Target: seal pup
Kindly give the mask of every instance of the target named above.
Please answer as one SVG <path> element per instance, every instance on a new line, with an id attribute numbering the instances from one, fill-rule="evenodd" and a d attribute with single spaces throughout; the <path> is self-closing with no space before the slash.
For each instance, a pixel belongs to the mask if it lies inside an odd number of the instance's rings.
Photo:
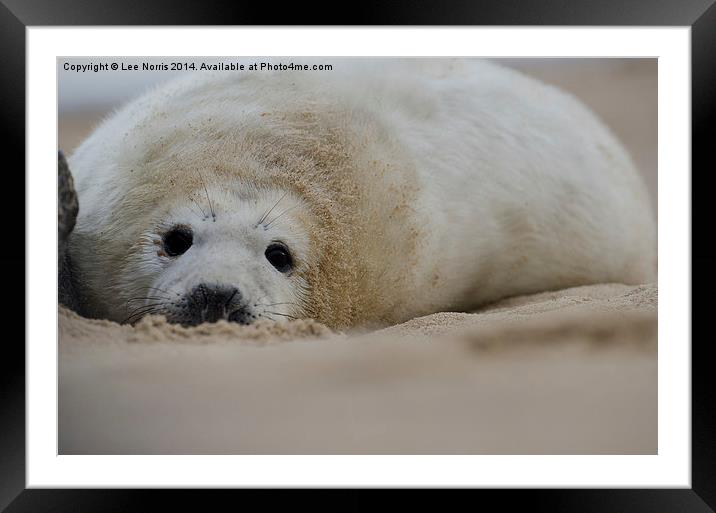
<path id="1" fill-rule="evenodd" d="M 507 296 L 601 282 L 643 283 L 654 280 L 656 268 L 655 226 L 646 191 L 629 157 L 610 131 L 574 97 L 519 73 L 482 60 L 335 60 L 332 72 L 273 72 L 194 74 L 155 88 L 108 117 L 69 158 L 81 207 L 67 253 L 79 313 L 129 323 L 147 314 L 162 314 L 171 322 L 189 325 L 221 319 L 248 324 L 258 319 L 313 318 L 336 329 L 384 326 L 438 311 L 464 311 Z"/>

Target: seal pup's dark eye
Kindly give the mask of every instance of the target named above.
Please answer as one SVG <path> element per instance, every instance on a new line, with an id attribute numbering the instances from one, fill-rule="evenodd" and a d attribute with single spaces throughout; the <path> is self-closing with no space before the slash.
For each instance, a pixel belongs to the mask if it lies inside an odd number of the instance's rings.
<path id="1" fill-rule="evenodd" d="M 190 228 L 186 226 L 176 226 L 164 234 L 163 239 L 163 246 L 166 253 L 170 256 L 178 256 L 186 252 L 193 245 L 193 234 Z"/>
<path id="2" fill-rule="evenodd" d="M 265 255 L 268 261 L 279 271 L 285 274 L 293 268 L 293 260 L 287 247 L 280 243 L 273 243 L 268 246 L 265 252 Z"/>

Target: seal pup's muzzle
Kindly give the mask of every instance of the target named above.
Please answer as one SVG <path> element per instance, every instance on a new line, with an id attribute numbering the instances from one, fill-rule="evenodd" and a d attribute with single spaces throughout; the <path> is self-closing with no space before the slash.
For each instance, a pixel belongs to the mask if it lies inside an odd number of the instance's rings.
<path id="1" fill-rule="evenodd" d="M 244 301 L 238 288 L 228 285 L 202 283 L 190 290 L 168 315 L 168 321 L 188 326 L 194 326 L 206 322 L 215 322 L 222 319 L 232 322 L 247 325 L 255 320 L 256 316 Z"/>

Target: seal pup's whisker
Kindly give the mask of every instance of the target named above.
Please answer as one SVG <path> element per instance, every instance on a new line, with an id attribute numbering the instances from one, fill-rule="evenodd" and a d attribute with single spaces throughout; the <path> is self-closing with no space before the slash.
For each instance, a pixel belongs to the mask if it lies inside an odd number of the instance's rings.
<path id="1" fill-rule="evenodd" d="M 287 314 L 281 313 L 279 312 L 267 311 L 265 312 L 271 314 L 276 315 L 283 316 L 293 320 L 297 320 L 298 318 L 294 316 Z"/>
<path id="2" fill-rule="evenodd" d="M 272 207 L 266 212 L 264 214 L 257 223 L 256 226 L 262 225 L 265 221 L 268 216 L 281 202 L 288 195 L 288 191 L 286 191 Z"/>
<path id="3" fill-rule="evenodd" d="M 149 309 L 161 306 L 166 303 L 163 301 L 158 301 L 160 302 L 155 302 L 150 304 L 146 304 L 135 307 L 132 307 L 131 313 L 135 313 L 145 309 Z"/>
<path id="4" fill-rule="evenodd" d="M 279 320 L 271 315 L 269 315 L 269 312 L 265 312 L 263 313 L 268 315 L 259 315 L 259 317 L 263 317 L 269 320 L 276 322 L 280 321 Z"/>
<path id="5" fill-rule="evenodd" d="M 265 230 L 266 229 L 270 228 L 271 225 L 284 215 L 290 212 L 296 208 L 298 207 L 298 205 L 294 205 L 285 210 L 275 217 L 269 222 L 264 225 Z"/>
<path id="6" fill-rule="evenodd" d="M 255 305 L 255 306 L 266 307 L 270 307 L 282 305 L 289 305 L 298 307 L 299 306 L 297 303 L 293 302 L 278 302 L 280 303 L 264 304 L 260 303 Z"/>
<path id="7" fill-rule="evenodd" d="M 157 290 L 164 293 L 171 295 L 181 296 L 182 294 L 179 292 L 175 291 L 171 291 L 164 289 L 163 289 L 156 287 L 142 287 L 151 290 Z"/>
<path id="8" fill-rule="evenodd" d="M 213 205 L 209 195 L 207 187 L 205 182 L 203 176 L 199 170 L 198 169 L 196 170 L 200 177 L 205 193 L 211 214 L 214 222 L 216 221 L 216 214 L 213 208 Z"/>
<path id="9" fill-rule="evenodd" d="M 205 213 L 203 216 L 194 210 L 194 209 L 191 205 L 187 205 L 187 207 L 191 212 L 202 220 L 206 218 L 206 217 Z M 191 199 L 191 198 L 192 197 L 188 198 Z"/>
<path id="10" fill-rule="evenodd" d="M 133 325 L 137 323 L 139 321 L 145 316 L 143 315 L 135 318 L 131 318 L 125 319 L 122 323 L 122 324 L 126 324 Z"/>
<path id="11" fill-rule="evenodd" d="M 204 210 L 194 198 L 190 195 L 189 194 L 189 199 L 199 208 L 203 215 L 203 219 L 209 218 L 208 217 L 208 216 Z"/>
<path id="12" fill-rule="evenodd" d="M 131 298 L 126 301 L 126 305 L 127 309 L 132 309 L 132 313 L 136 312 L 141 309 L 155 307 L 162 307 L 168 304 L 173 304 L 170 298 L 166 297 L 157 297 L 149 296 L 147 297 L 141 297 Z M 145 303 L 135 307 L 131 306 L 131 304 L 138 301 L 142 301 Z"/>
<path id="13" fill-rule="evenodd" d="M 164 309 L 161 306 L 154 306 L 144 308 L 139 311 L 136 311 L 127 316 L 123 322 L 124 324 L 129 323 L 131 324 L 135 322 L 145 316 L 163 312 Z"/>
<path id="14" fill-rule="evenodd" d="M 224 309 L 227 309 L 233 299 L 238 293 L 239 292 L 238 289 L 234 289 L 233 293 L 231 295 L 227 300 L 224 305 Z"/>
<path id="15" fill-rule="evenodd" d="M 131 298 L 126 301 L 127 305 L 128 305 L 135 302 L 141 301 L 147 303 L 145 302 L 151 301 L 164 302 L 169 300 L 169 298 L 165 297 L 139 297 L 135 298 Z"/>
<path id="16" fill-rule="evenodd" d="M 143 305 L 138 307 L 126 308 L 129 312 L 128 317 L 130 317 L 134 315 L 141 314 L 147 311 L 157 308 L 165 308 L 165 302 L 158 302 L 147 305 Z"/>
<path id="17" fill-rule="evenodd" d="M 131 323 L 139 319 L 144 316 L 146 312 L 142 311 L 143 312 L 133 312 L 125 318 L 123 322 L 126 323 Z M 147 310 L 150 311 L 152 310 Z"/>
<path id="18" fill-rule="evenodd" d="M 136 296 L 128 299 L 128 301 L 136 300 L 141 299 L 159 299 L 168 300 L 170 296 L 162 294 L 161 294 L 157 294 L 153 296 Z"/>

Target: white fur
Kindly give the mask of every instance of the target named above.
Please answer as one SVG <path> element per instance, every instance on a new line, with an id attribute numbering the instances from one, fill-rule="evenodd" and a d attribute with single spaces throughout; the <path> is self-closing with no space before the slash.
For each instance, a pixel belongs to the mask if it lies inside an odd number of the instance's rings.
<path id="1" fill-rule="evenodd" d="M 410 182 L 402 185 L 418 190 L 410 202 L 410 220 L 418 229 L 420 241 L 413 247 L 391 245 L 382 252 L 389 274 L 405 273 L 406 283 L 380 294 L 394 294 L 389 320 L 394 322 L 434 311 L 468 308 L 506 296 L 596 282 L 644 283 L 655 279 L 655 227 L 646 192 L 628 155 L 605 126 L 572 96 L 517 73 L 481 60 L 336 60 L 332 72 L 292 72 L 196 75 L 153 90 L 106 120 L 69 159 L 79 194 L 80 214 L 71 251 L 91 314 L 119 320 L 127 314 L 126 300 L 141 295 L 142 287 L 159 287 L 179 294 L 205 280 L 235 283 L 255 303 L 296 303 L 307 283 L 275 273 L 263 258 L 264 245 L 273 237 L 287 238 L 301 260 L 316 259 L 310 246 L 311 223 L 299 222 L 298 216 L 311 217 L 301 197 L 291 197 L 296 209 L 271 228 L 281 233 L 259 231 L 254 223 L 285 191 L 264 189 L 242 179 L 208 184 L 218 214 L 216 222 L 192 219 L 192 203 L 180 196 L 165 198 L 159 185 L 129 207 L 122 201 L 138 183 L 131 173 L 190 173 L 191 164 L 201 171 L 203 146 L 210 133 L 237 134 L 261 128 L 265 113 L 290 112 L 296 102 L 320 116 L 329 112 L 352 132 L 361 119 L 370 119 L 358 149 L 360 163 L 369 162 L 372 155 L 386 154 L 410 170 Z M 195 223 L 197 234 L 196 244 L 179 260 L 157 256 L 151 241 L 157 239 L 157 228 L 175 222 Z M 229 145 L 212 151 L 213 158 L 232 166 L 251 167 L 253 161 Z M 172 167 L 170 149 L 182 148 L 181 170 Z M 161 134 L 185 125 L 193 128 L 162 142 Z M 371 225 L 382 233 L 402 227 Z M 387 183 L 395 178 L 377 174 L 373 179 Z M 285 308 L 277 311 L 301 315 L 301 309 Z M 151 169 L 142 155 L 154 154 Z M 120 247 L 128 253 L 118 264 Z M 203 190 L 197 189 L 195 197 L 202 201 Z"/>

